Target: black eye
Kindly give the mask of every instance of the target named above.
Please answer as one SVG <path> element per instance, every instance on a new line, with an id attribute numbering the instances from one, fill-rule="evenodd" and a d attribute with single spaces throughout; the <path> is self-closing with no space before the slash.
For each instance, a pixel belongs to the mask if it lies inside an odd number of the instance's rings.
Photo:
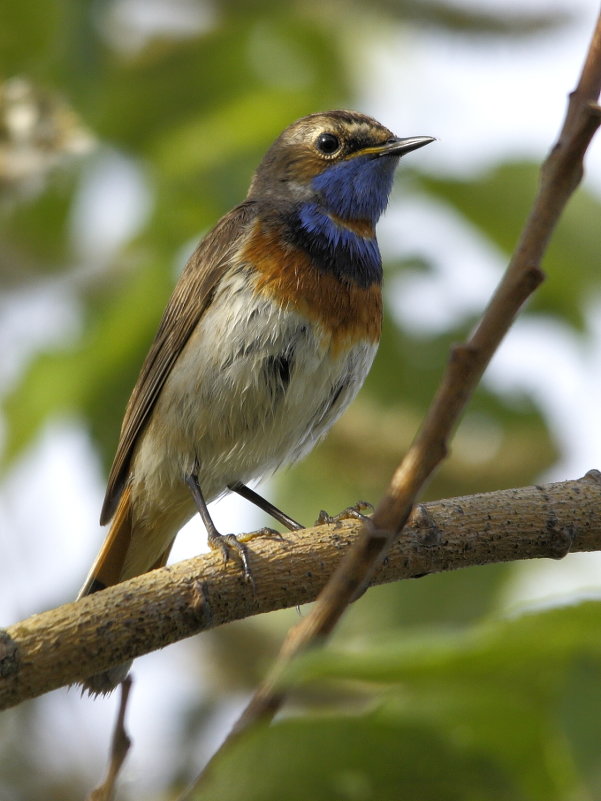
<path id="1" fill-rule="evenodd" d="M 340 146 L 340 142 L 337 136 L 331 133 L 323 133 L 317 138 L 316 145 L 317 149 L 326 155 L 330 155 L 337 151 Z"/>

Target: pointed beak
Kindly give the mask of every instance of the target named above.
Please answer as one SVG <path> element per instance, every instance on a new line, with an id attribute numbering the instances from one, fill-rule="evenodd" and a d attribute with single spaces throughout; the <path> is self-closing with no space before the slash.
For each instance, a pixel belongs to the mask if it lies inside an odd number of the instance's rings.
<path id="1" fill-rule="evenodd" d="M 434 137 L 426 136 L 416 136 L 418 137 L 400 138 L 392 140 L 380 146 L 368 149 L 377 157 L 384 156 L 401 156 L 418 149 L 436 140 Z"/>

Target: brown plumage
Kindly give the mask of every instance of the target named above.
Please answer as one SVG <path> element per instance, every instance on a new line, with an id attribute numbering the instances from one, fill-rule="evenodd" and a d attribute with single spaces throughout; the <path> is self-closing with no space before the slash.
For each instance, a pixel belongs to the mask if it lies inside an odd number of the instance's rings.
<path id="1" fill-rule="evenodd" d="M 398 157 L 433 140 L 428 137 L 399 140 L 375 120 L 355 112 L 338 111 L 308 116 L 288 127 L 269 150 L 254 177 L 246 200 L 225 216 L 197 247 L 176 285 L 128 403 L 102 509 L 101 523 L 112 522 L 107 537 L 80 594 L 84 595 L 165 564 L 177 531 L 199 510 L 208 532 L 209 545 L 226 555 L 235 550 L 250 577 L 246 547 L 234 539 L 219 535 L 205 505 L 229 490 L 238 492 L 292 529 L 300 526 L 244 485 L 304 456 L 327 431 L 359 390 L 374 357 L 381 329 L 381 261 L 375 238 L 375 223 L 386 205 Z M 93 692 L 109 691 L 128 672 L 125 664 L 83 682 Z"/>

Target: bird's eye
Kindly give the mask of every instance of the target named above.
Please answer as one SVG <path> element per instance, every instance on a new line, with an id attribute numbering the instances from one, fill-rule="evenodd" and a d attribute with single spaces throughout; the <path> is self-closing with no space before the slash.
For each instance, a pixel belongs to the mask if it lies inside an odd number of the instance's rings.
<path id="1" fill-rule="evenodd" d="M 323 133 L 316 139 L 316 146 L 319 151 L 325 155 L 331 155 L 337 151 L 341 145 L 338 137 L 331 133 Z"/>

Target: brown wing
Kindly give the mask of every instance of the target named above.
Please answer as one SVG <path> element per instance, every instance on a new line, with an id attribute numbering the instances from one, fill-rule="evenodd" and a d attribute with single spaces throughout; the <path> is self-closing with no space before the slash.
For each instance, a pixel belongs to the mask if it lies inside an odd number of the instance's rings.
<path id="1" fill-rule="evenodd" d="M 255 203 L 246 201 L 229 212 L 201 242 L 189 260 L 177 284 L 165 310 L 158 330 L 131 395 L 125 413 L 116 454 L 109 476 L 107 489 L 101 513 L 100 524 L 107 523 L 112 517 L 127 482 L 131 460 L 137 441 L 147 422 L 170 371 L 200 318 L 209 304 L 215 287 L 228 268 L 231 258 L 239 248 L 241 239 L 248 233 L 249 225 L 256 213 Z"/>

